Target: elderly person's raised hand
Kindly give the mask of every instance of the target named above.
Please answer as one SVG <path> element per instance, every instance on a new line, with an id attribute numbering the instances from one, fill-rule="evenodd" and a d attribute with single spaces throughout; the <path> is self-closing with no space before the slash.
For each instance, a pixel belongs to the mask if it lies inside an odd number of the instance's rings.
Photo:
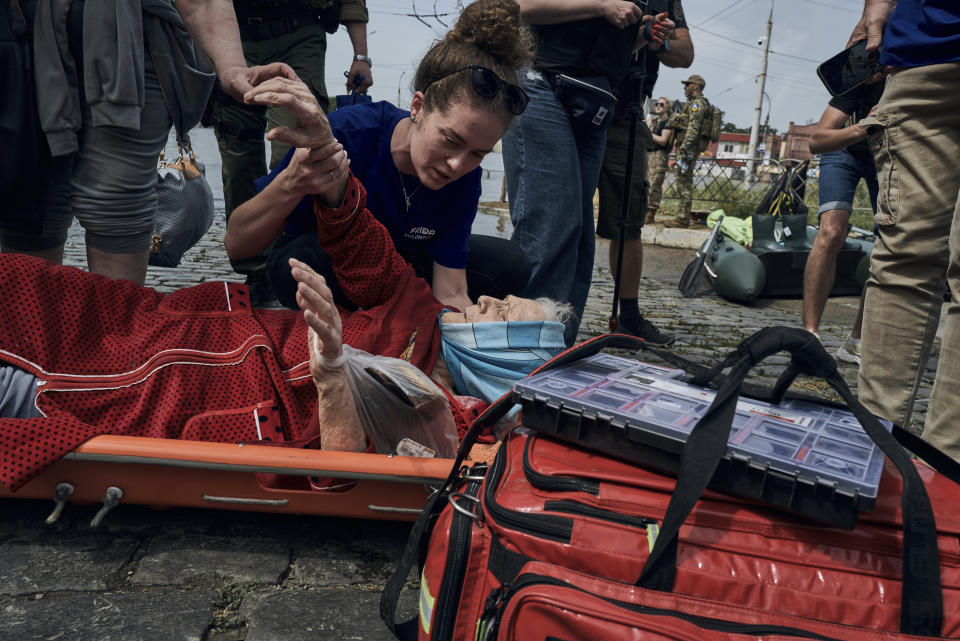
<path id="1" fill-rule="evenodd" d="M 347 184 L 349 160 L 343 147 L 334 139 L 328 122 L 312 93 L 304 83 L 286 78 L 273 78 L 264 82 L 246 94 L 247 101 L 252 104 L 279 106 L 288 110 L 296 117 L 298 123 L 293 127 L 278 127 L 268 133 L 267 138 L 285 141 L 296 148 L 287 167 L 259 194 L 239 206 L 232 212 L 224 238 L 224 244 L 231 259 L 251 256 L 267 248 L 286 223 L 287 216 L 303 197 L 312 195 L 333 208 L 341 202 Z"/>
<path id="2" fill-rule="evenodd" d="M 244 101 L 249 104 L 280 107 L 291 113 L 297 120 L 297 124 L 292 128 L 283 126 L 272 129 L 267 135 L 267 140 L 284 142 L 297 148 L 320 148 L 333 141 L 333 135 L 325 115 L 315 97 L 306 84 L 298 80 L 279 77 L 267 80 L 259 84 L 244 95 Z"/>
<path id="3" fill-rule="evenodd" d="M 319 275 L 307 264 L 292 258 L 289 262 L 292 275 L 298 284 L 296 295 L 297 304 L 303 311 L 304 319 L 311 331 L 309 336 L 310 360 L 310 371 L 315 381 L 322 381 L 341 368 L 340 361 L 342 353 L 342 331 L 340 315 L 333 300 L 332 293 L 323 276 Z"/>
<path id="4" fill-rule="evenodd" d="M 318 396 L 318 412 L 322 449 L 350 451 L 364 451 L 367 447 L 367 441 L 343 364 L 341 319 L 324 278 L 304 263 L 291 258 L 289 262 L 294 279 L 298 282 L 296 298 L 309 327 L 307 340 L 310 357 L 310 371 Z"/>

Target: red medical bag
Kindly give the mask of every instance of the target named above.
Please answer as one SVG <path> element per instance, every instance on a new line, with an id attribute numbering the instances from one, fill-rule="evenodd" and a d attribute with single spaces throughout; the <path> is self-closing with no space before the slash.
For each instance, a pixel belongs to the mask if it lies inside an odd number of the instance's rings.
<path id="1" fill-rule="evenodd" d="M 683 467 L 676 478 L 522 428 L 510 432 L 490 469 L 466 468 L 430 501 L 381 600 L 381 615 L 399 638 L 442 640 L 502 639 L 567 641 L 605 639 L 857 639 L 960 638 L 960 519 L 955 512 L 960 489 L 949 477 L 914 463 L 888 432 L 878 437 L 854 397 L 840 391 L 889 458 L 874 509 L 861 513 L 853 531 L 826 526 L 761 503 L 704 490 L 712 470 Z M 395 600 L 427 534 L 430 538 L 422 564 L 419 618 L 396 625 Z M 795 364 L 812 350 L 805 337 L 789 332 L 776 334 L 774 343 L 741 346 L 742 372 L 780 344 L 793 352 Z M 931 462 L 956 479 L 958 466 L 899 431 L 898 438 L 920 448 Z M 715 405 L 721 408 L 739 387 L 732 378 L 722 381 Z M 694 457 L 698 467 L 710 467 L 710 457 Z M 835 368 L 825 370 L 827 380 L 836 384 Z M 692 432 L 712 430 L 709 419 Z M 479 422 L 495 420 L 494 409 Z"/>

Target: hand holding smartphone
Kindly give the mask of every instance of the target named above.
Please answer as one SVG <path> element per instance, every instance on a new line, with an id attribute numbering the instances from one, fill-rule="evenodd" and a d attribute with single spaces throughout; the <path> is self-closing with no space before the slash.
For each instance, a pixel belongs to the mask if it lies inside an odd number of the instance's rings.
<path id="1" fill-rule="evenodd" d="M 832 96 L 839 96 L 844 95 L 865 84 L 876 74 L 884 70 L 884 65 L 879 64 L 879 51 L 867 52 L 867 40 L 861 40 L 819 65 L 816 71 L 819 77 Z"/>

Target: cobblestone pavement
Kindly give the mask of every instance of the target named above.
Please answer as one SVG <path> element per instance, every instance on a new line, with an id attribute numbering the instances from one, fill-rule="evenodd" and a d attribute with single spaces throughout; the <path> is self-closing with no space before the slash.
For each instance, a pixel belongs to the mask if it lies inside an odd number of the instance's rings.
<path id="1" fill-rule="evenodd" d="M 95 531 L 88 524 L 98 506 L 68 506 L 55 526 L 42 525 L 53 502 L 10 500 L 0 502 L 0 641 L 43 639 L 150 641 L 154 640 L 257 641 L 312 639 L 389 639 L 376 613 L 379 591 L 406 536 L 407 524 L 207 510 L 159 510 L 120 504 Z M 697 299 L 683 299 L 677 290 L 676 278 L 644 279 L 639 300 L 649 319 L 679 339 L 675 350 L 700 362 L 714 363 L 744 338 L 765 326 L 799 324 L 796 308 L 767 305 L 751 307 L 732 304 L 705 290 Z M 187 254 L 178 270 L 150 269 L 147 283 L 163 292 L 215 279 L 242 280 L 231 269 L 222 247 L 223 217 L 221 212 L 207 236 Z M 608 269 L 598 266 L 580 338 L 605 332 L 613 286 Z M 763 363 L 753 375 L 758 382 L 772 382 L 787 361 L 778 355 Z M 75 227 L 67 244 L 66 263 L 85 265 L 81 234 Z M 829 351 L 835 350 L 848 330 L 842 323 L 825 323 L 822 338 Z M 509 234 L 509 221 L 483 216 L 484 233 Z M 919 419 L 925 411 L 935 363 L 933 359 L 921 390 Z M 416 593 L 409 589 L 404 596 L 407 612 L 413 612 Z M 824 392 L 823 386 L 809 380 L 798 384 L 809 391 Z M 856 384 L 854 368 L 842 366 L 849 384 Z M 598 256 L 605 257 L 605 248 L 598 246 Z"/>

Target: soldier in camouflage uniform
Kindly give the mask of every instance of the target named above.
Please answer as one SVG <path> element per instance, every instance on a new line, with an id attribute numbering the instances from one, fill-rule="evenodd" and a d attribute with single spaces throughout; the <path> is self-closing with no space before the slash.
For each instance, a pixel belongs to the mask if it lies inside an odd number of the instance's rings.
<path id="1" fill-rule="evenodd" d="M 656 100 L 654 110 L 655 116 L 650 125 L 650 129 L 653 140 L 653 148 L 648 158 L 647 180 L 649 184 L 647 209 L 645 219 L 645 224 L 653 224 L 655 220 L 655 214 L 659 207 L 662 195 L 662 187 L 668 167 L 668 160 L 672 145 L 672 132 L 668 127 L 668 123 L 672 109 L 672 103 L 668 98 L 662 97 Z"/>
<path id="2" fill-rule="evenodd" d="M 364 0 L 234 0 L 244 54 L 249 65 L 258 65 L 276 61 L 288 63 L 316 96 L 322 108 L 326 109 L 328 101 L 324 79 L 326 34 L 335 32 L 341 23 L 345 26 L 353 46 L 354 57 L 348 71 L 347 86 L 351 87 L 355 78 L 361 75 L 365 78 L 356 89 L 363 94 L 372 83 L 371 61 L 367 54 L 366 27 L 368 15 Z M 212 119 L 221 154 L 225 211 L 228 219 L 234 209 L 257 194 L 253 181 L 267 173 L 264 137 L 266 131 L 277 126 L 295 124 L 288 111 L 245 105 L 229 97 L 218 86 L 215 90 L 212 105 Z M 262 272 L 266 257 L 253 257 L 232 263 L 237 272 L 246 274 L 255 304 L 267 302 L 271 297 Z M 286 154 L 289 145 L 276 142 L 271 144 L 270 167 Z"/>
<path id="3" fill-rule="evenodd" d="M 705 82 L 701 75 L 693 74 L 687 80 L 682 82 L 687 100 L 682 112 L 670 119 L 669 129 L 676 131 L 677 149 L 677 187 L 679 203 L 676 219 L 665 221 L 664 226 L 685 228 L 689 226 L 693 191 L 693 173 L 697 158 L 707 148 L 712 121 L 707 118 L 711 110 L 710 104 L 702 94 Z"/>

